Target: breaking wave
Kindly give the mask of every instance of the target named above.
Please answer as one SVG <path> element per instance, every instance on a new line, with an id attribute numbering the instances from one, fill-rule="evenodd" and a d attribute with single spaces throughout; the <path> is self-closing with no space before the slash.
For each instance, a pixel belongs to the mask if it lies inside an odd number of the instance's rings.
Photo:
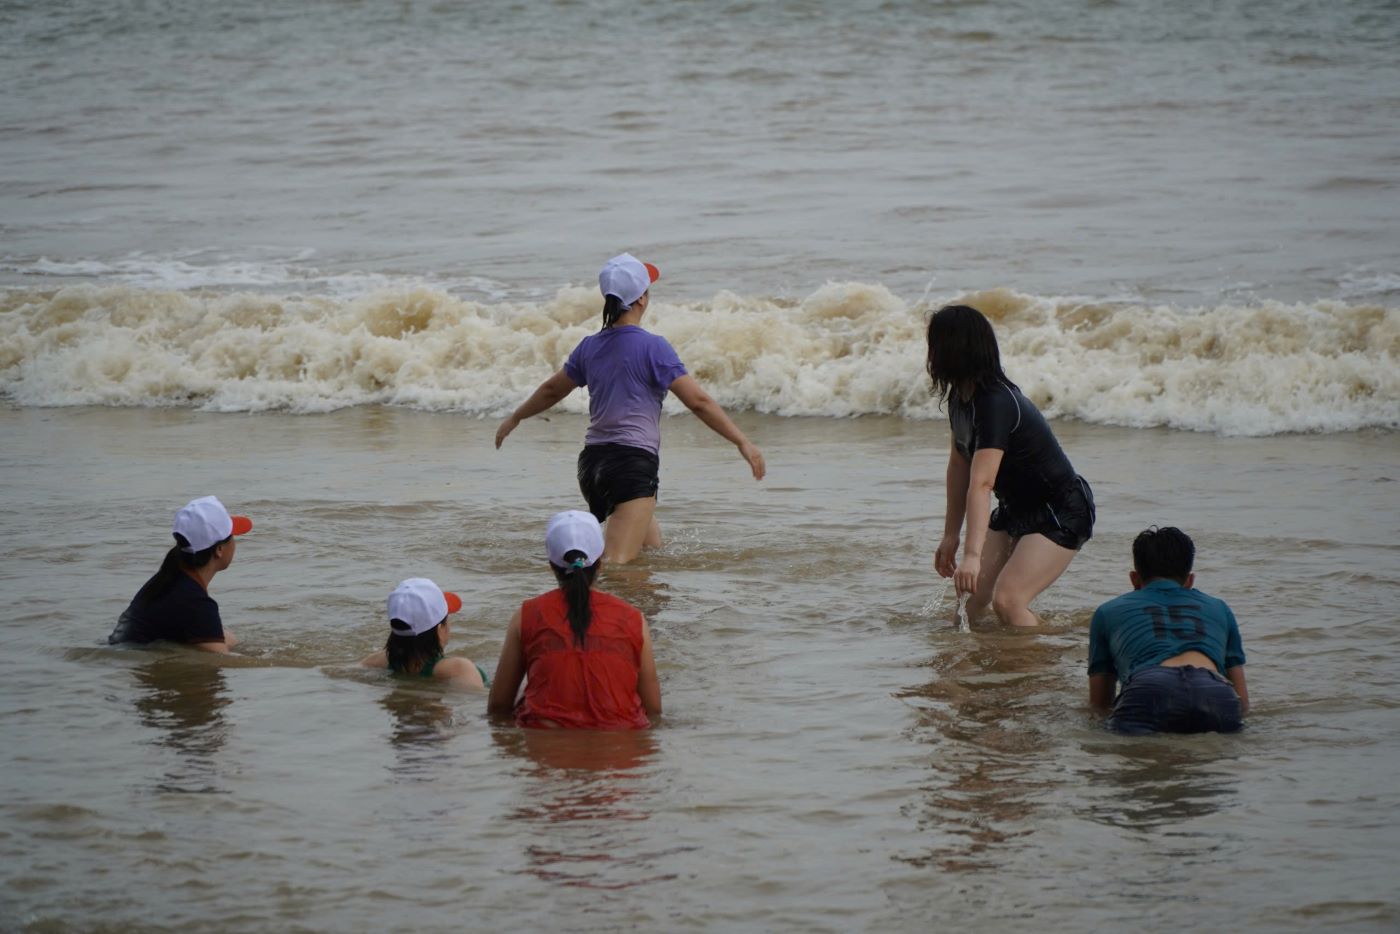
<path id="1" fill-rule="evenodd" d="M 19 290 L 0 294 L 0 394 L 19 406 L 190 406 L 213 411 L 321 412 L 349 406 L 386 405 L 497 415 L 515 407 L 599 322 L 599 301 L 593 288 L 565 288 L 545 302 L 472 301 L 427 285 L 391 287 L 353 297 L 183 291 L 127 285 L 86 285 L 53 291 Z M 1159 426 L 1242 435 L 1400 427 L 1400 309 L 1342 302 L 1229 304 L 1191 308 L 1025 295 L 1006 289 L 946 297 L 981 308 L 996 324 L 1006 371 L 1049 416 L 1136 427 Z M 695 377 L 727 407 L 788 416 L 891 415 L 921 419 L 942 417 L 923 373 L 925 305 L 912 306 L 878 284 L 829 283 L 798 302 L 721 293 L 702 303 L 653 302 L 646 326 L 670 339 Z M 586 394 L 577 392 L 563 403 L 572 412 L 586 409 Z"/>

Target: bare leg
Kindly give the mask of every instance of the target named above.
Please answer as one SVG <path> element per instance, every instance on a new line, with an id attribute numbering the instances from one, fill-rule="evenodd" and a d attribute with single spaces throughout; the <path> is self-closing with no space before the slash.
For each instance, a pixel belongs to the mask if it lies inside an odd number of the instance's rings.
<path id="1" fill-rule="evenodd" d="M 660 547 L 663 542 L 659 523 L 655 517 L 654 512 L 654 507 L 655 501 L 653 498 L 653 515 L 645 538 L 643 543 L 643 547 L 648 548 L 653 548 Z"/>
<path id="2" fill-rule="evenodd" d="M 1021 538 L 996 581 L 992 597 L 992 606 L 1003 623 L 1025 627 L 1040 625 L 1043 621 L 1028 609 L 1030 602 L 1053 583 L 1068 566 L 1077 552 L 1054 543 L 1041 534 L 1029 534 Z"/>
<path id="3" fill-rule="evenodd" d="M 1012 555 L 1014 544 L 1008 534 L 1001 531 L 989 530 L 983 549 L 982 564 L 975 592 L 969 597 L 966 609 L 969 624 L 975 622 L 992 602 L 994 589 L 998 576 Z"/>
<path id="4" fill-rule="evenodd" d="M 605 527 L 605 546 L 604 557 L 614 565 L 624 564 L 636 559 L 656 523 L 654 515 L 656 503 L 655 497 L 646 497 L 627 501 L 617 506 L 607 520 Z M 656 536 L 659 541 L 659 527 L 656 527 Z"/>

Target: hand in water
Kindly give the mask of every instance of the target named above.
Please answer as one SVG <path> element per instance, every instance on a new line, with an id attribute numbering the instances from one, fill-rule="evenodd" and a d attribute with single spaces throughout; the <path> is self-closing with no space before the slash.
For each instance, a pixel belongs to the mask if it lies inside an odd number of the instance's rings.
<path id="1" fill-rule="evenodd" d="M 499 449 L 506 438 L 519 424 L 519 419 L 512 415 L 502 421 L 496 433 L 495 440 L 495 448 Z"/>
<path id="2" fill-rule="evenodd" d="M 950 535 L 943 538 L 936 550 L 934 558 L 934 568 L 941 577 L 948 578 L 954 576 L 959 539 L 957 535 Z"/>
<path id="3" fill-rule="evenodd" d="M 965 593 L 970 594 L 975 592 L 980 572 L 980 556 L 965 556 L 961 564 L 959 564 L 953 574 L 954 583 L 959 595 Z"/>
<path id="4" fill-rule="evenodd" d="M 765 462 L 761 451 L 754 445 L 747 442 L 739 446 L 739 452 L 750 465 L 755 480 L 761 480 L 765 476 L 766 470 Z"/>

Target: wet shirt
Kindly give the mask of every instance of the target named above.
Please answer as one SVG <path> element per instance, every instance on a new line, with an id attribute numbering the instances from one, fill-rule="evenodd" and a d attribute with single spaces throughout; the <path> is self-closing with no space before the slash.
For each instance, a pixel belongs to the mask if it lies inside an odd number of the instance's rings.
<path id="1" fill-rule="evenodd" d="M 617 597 L 593 590 L 591 597 L 591 619 L 584 646 L 576 645 L 567 617 L 567 605 L 562 591 L 555 590 L 522 603 L 521 636 L 526 669 L 525 692 L 516 713 L 517 724 L 523 727 L 555 725 L 575 729 L 638 729 L 650 726 L 637 690 L 642 648 L 642 618 L 639 610 Z"/>
<path id="2" fill-rule="evenodd" d="M 586 444 L 616 443 L 641 448 L 659 456 L 661 406 L 670 385 L 687 371 L 669 342 L 636 326 L 615 326 L 584 338 L 570 355 L 564 367 L 566 375 L 577 385 L 587 387 L 590 395 L 590 423 L 585 440 Z"/>
<path id="3" fill-rule="evenodd" d="M 1064 490 L 1076 481 L 1077 475 L 1044 418 L 1020 391 L 1002 383 L 991 387 L 977 389 L 971 399 L 965 402 L 955 396 L 948 406 L 956 450 L 970 462 L 977 450 L 996 449 L 1005 452 L 993 485 L 998 501 L 1014 507 L 1031 507 L 1056 500 Z"/>
<path id="4" fill-rule="evenodd" d="M 1136 590 L 1101 605 L 1091 619 L 1088 674 L 1115 674 L 1125 685 L 1137 671 L 1152 666 L 1187 651 L 1198 651 L 1210 658 L 1222 674 L 1230 668 L 1246 664 L 1237 622 L 1230 608 L 1223 601 L 1170 580 L 1157 579 Z"/>
<path id="5" fill-rule="evenodd" d="M 181 572 L 166 592 L 152 600 L 143 602 L 134 599 L 122 614 L 108 641 L 111 645 L 122 642 L 147 643 L 162 640 L 184 643 L 225 642 L 218 606 L 197 581 Z"/>

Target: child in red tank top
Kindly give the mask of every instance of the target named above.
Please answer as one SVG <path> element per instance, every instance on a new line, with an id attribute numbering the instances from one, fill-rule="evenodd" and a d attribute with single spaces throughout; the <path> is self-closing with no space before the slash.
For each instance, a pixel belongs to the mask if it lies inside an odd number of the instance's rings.
<path id="1" fill-rule="evenodd" d="M 660 691 L 647 624 L 639 610 L 619 598 L 593 589 L 604 546 L 600 524 L 591 513 L 570 510 L 552 516 L 546 529 L 546 550 L 559 588 L 525 601 L 510 622 L 488 701 L 489 713 L 512 716 L 521 727 L 610 730 L 646 728 L 661 711 Z"/>

